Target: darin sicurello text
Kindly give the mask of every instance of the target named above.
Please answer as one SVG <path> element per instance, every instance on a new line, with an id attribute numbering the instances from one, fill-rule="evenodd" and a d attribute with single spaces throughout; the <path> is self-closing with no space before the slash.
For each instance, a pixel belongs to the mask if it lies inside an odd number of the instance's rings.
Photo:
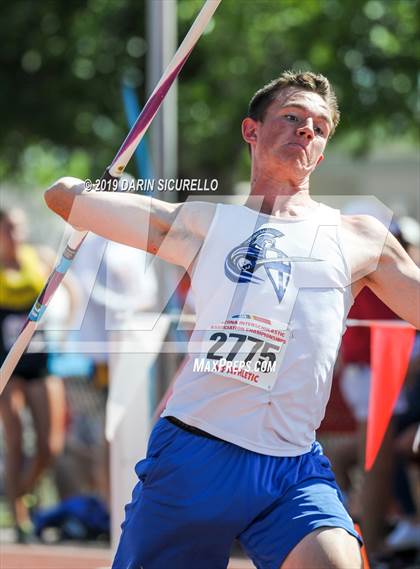
<path id="1" fill-rule="evenodd" d="M 217 179 L 210 179 L 212 180 L 195 178 L 175 179 L 161 179 L 154 180 L 150 179 L 131 181 L 121 180 L 121 189 L 124 191 L 133 191 L 132 186 L 134 185 L 137 191 L 159 191 L 163 192 L 168 191 L 176 191 L 180 192 L 185 191 L 193 191 L 202 192 L 211 191 L 213 192 L 217 190 L 219 184 Z M 124 183 L 127 182 L 127 189 L 124 189 Z"/>
<path id="2" fill-rule="evenodd" d="M 187 179 L 137 179 L 114 178 L 112 179 L 102 179 L 94 180 L 88 179 L 84 180 L 85 190 L 90 191 L 135 192 L 151 192 L 155 191 L 164 192 L 171 192 L 175 191 L 180 192 L 184 191 L 193 192 L 215 192 L 218 188 L 219 183 L 217 179 L 201 179 L 195 178 Z"/>

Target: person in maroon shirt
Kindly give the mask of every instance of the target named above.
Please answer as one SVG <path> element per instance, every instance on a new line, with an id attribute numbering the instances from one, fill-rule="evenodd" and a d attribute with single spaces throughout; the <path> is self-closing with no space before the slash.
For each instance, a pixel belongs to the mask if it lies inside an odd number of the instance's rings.
<path id="1" fill-rule="evenodd" d="M 337 449 L 331 457 L 335 470 L 338 483 L 345 489 L 351 489 L 349 474 L 352 467 L 358 464 L 363 471 L 371 375 L 370 360 L 371 356 L 370 343 L 370 328 L 361 326 L 349 326 L 343 337 L 340 356 L 340 366 L 341 370 L 340 385 L 342 396 L 353 415 L 357 425 L 356 436 L 348 440 Z M 385 532 L 385 518 L 392 493 L 393 457 L 394 434 L 391 421 L 374 465 L 370 471 L 364 474 L 358 494 L 350 505 L 354 510 L 353 515 L 356 519 L 360 517 L 360 523 L 369 556 L 379 551 Z M 398 319 L 397 315 L 376 296 L 369 288 L 365 287 L 359 294 L 348 315 L 349 319 L 366 319 L 383 320 Z M 406 244 L 397 225 L 393 223 L 390 229 L 405 249 Z M 397 402 L 394 412 L 398 412 L 401 402 Z"/>
<path id="2" fill-rule="evenodd" d="M 343 338 L 341 349 L 342 364 L 365 364 L 370 365 L 370 327 L 353 326 L 348 328 Z M 358 296 L 348 315 L 348 319 L 378 319 L 383 320 L 396 319 L 399 317 L 375 295 L 369 288 L 365 287 Z"/>

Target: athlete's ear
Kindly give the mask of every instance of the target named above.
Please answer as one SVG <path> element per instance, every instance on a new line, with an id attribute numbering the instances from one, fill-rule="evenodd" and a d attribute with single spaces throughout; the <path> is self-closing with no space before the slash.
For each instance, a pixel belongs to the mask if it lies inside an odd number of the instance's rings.
<path id="1" fill-rule="evenodd" d="M 247 143 L 251 144 L 256 143 L 257 139 L 257 122 L 253 119 L 247 116 L 242 123 L 242 134 L 243 138 Z"/>

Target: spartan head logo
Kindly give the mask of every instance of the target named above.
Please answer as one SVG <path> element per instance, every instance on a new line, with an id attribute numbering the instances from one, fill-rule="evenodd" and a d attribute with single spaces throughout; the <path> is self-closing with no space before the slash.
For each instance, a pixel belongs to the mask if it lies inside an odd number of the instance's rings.
<path id="1" fill-rule="evenodd" d="M 242 283 L 250 283 L 259 284 L 264 281 L 264 277 L 256 274 L 259 270 L 265 271 L 273 286 L 280 303 L 283 298 L 290 279 L 291 269 L 291 264 L 290 259 L 286 254 L 276 247 L 276 240 L 284 235 L 282 232 L 277 229 L 268 227 L 257 230 L 251 236 L 238 246 L 231 250 L 226 258 L 224 267 L 226 276 L 233 282 Z"/>

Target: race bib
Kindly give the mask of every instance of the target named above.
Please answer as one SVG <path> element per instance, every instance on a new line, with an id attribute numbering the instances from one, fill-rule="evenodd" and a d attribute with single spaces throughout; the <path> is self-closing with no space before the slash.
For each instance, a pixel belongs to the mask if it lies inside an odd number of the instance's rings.
<path id="1" fill-rule="evenodd" d="M 216 374 L 243 382 L 265 390 L 271 390 L 274 386 L 290 335 L 287 325 L 254 315 L 246 314 L 233 315 L 230 319 L 213 325 L 206 333 L 201 345 L 201 355 L 195 358 L 193 364 L 193 371 Z"/>

